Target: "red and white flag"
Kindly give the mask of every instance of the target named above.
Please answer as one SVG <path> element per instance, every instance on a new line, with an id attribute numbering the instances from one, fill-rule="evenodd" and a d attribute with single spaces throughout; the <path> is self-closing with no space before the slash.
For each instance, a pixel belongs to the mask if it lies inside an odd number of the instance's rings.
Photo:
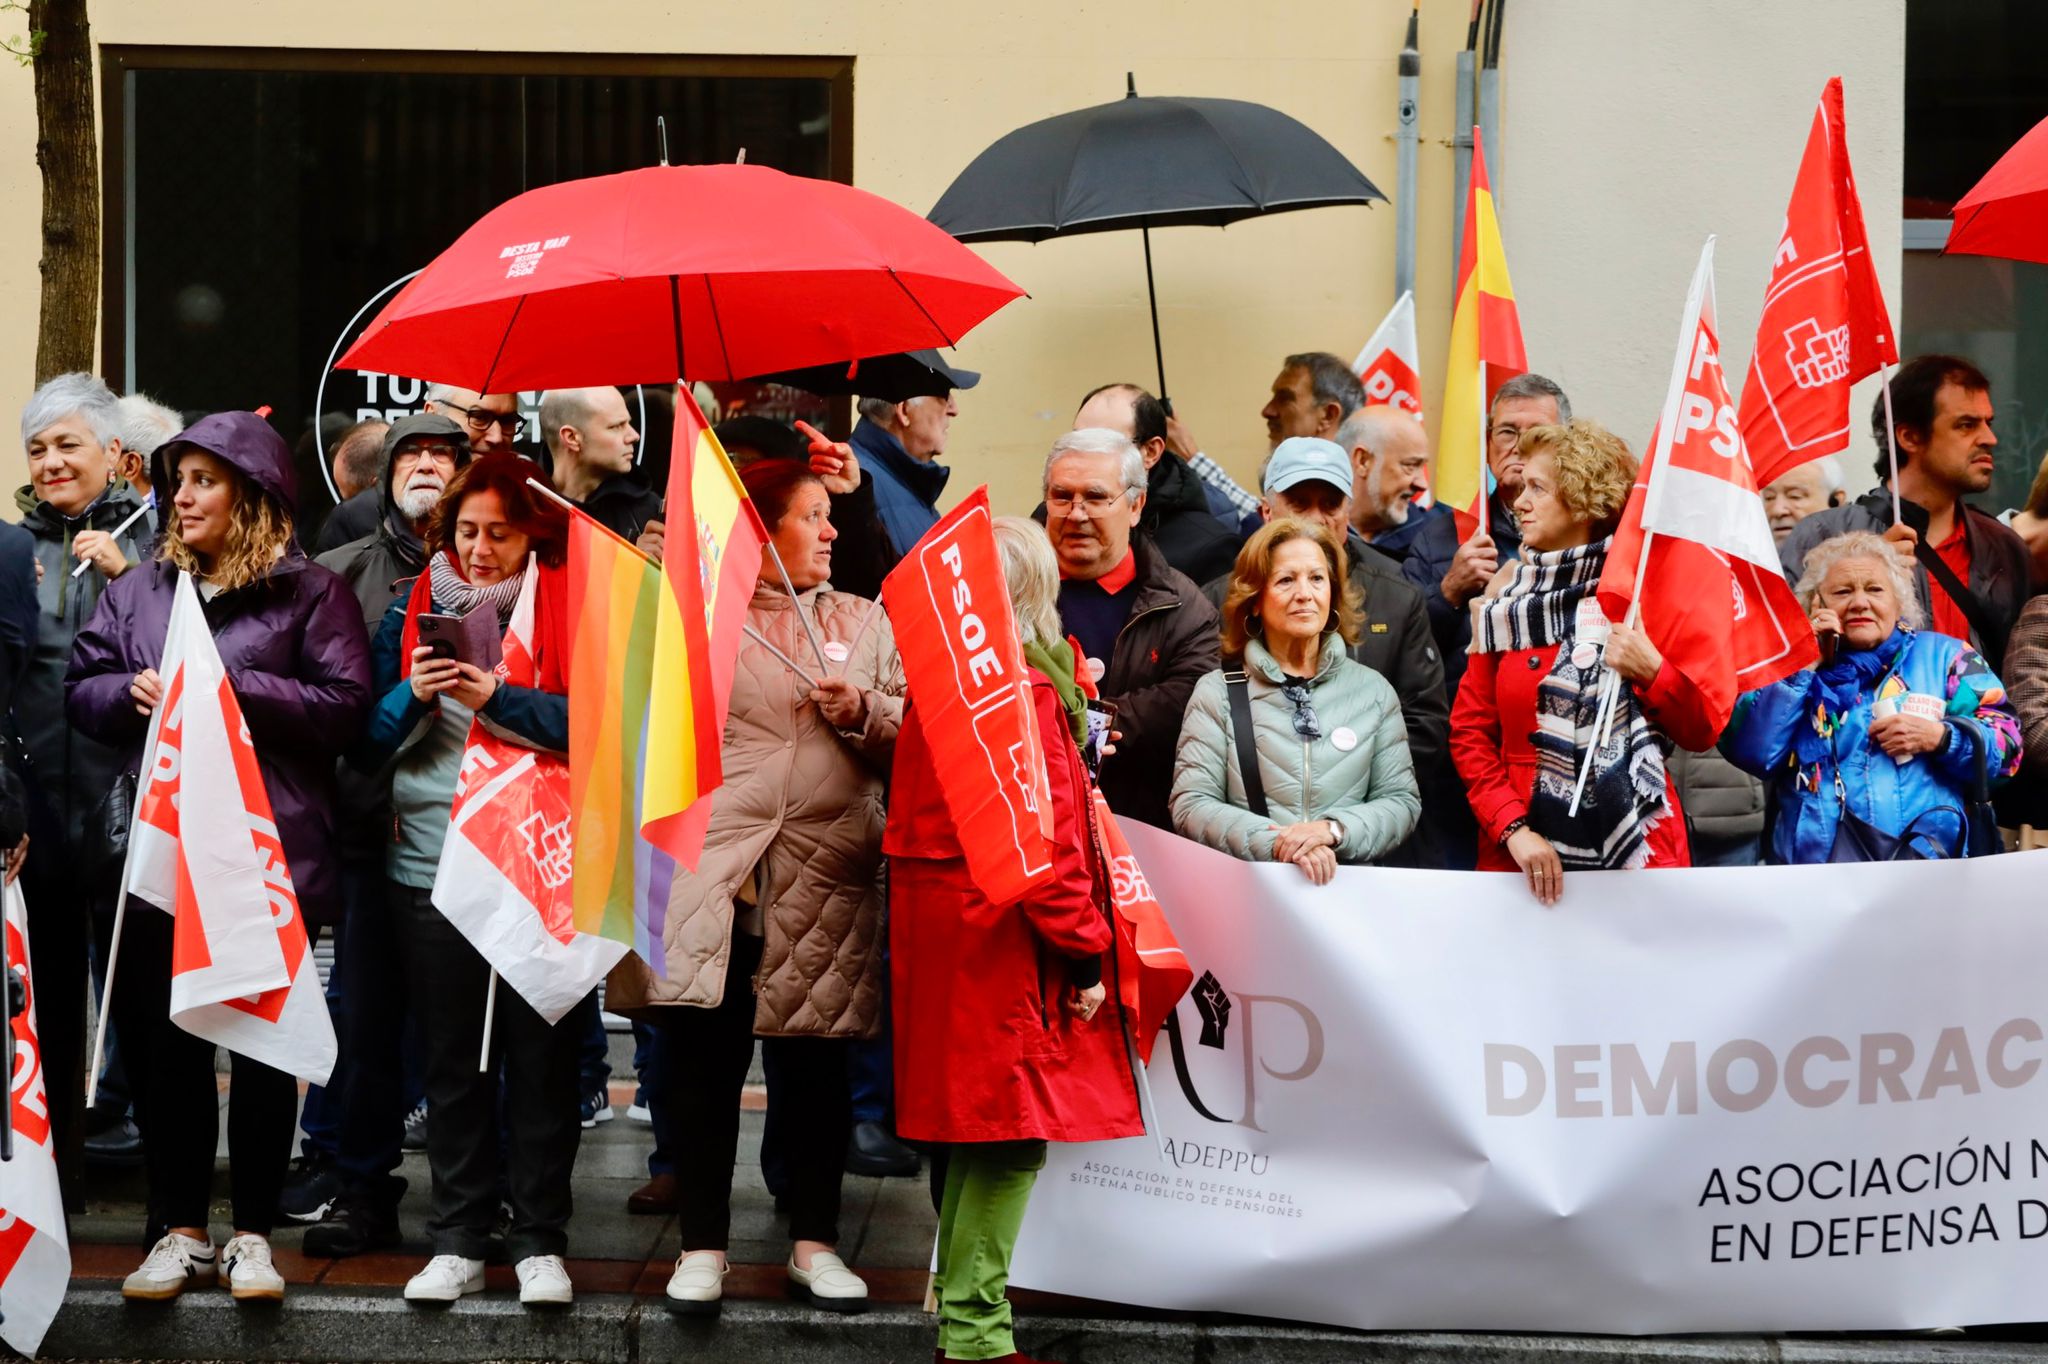
<path id="1" fill-rule="evenodd" d="M 628 950 L 627 944 L 574 928 L 571 778 L 566 756 L 517 744 L 472 721 L 433 891 L 433 903 L 498 973 L 538 1013 L 552 1025 L 585 997 Z M 515 685 L 534 686 L 537 673 L 533 643 L 538 564 L 528 564 L 504 640 L 498 677 Z"/>
<path id="2" fill-rule="evenodd" d="M 1693 280 L 1666 402 L 1599 583 L 1599 601 L 1610 620 L 1621 620 L 1640 589 L 1640 624 L 1667 662 L 1693 683 L 1712 705 L 1717 729 L 1726 726 L 1738 693 L 1769 684 L 1813 662 L 1818 654 L 1812 630 L 1784 578 L 1721 366 L 1714 308 L 1713 239 L 1708 238 Z"/>
<path id="3" fill-rule="evenodd" d="M 130 893 L 174 914 L 171 1020 L 196 1036 L 314 1083 L 327 1083 L 337 1054 L 335 1037 L 271 805 L 248 731 L 189 576 L 180 574 L 162 661 L 163 699 L 152 716 L 131 850 Z"/>
<path id="4" fill-rule="evenodd" d="M 881 597 L 896 638 L 908 688 L 963 847 L 970 876 L 981 893 L 996 905 L 1012 903 L 1052 874 L 1052 835 L 1049 785 L 1027 670 L 993 532 L 986 487 L 976 490 L 923 537 L 884 580 Z"/>
<path id="5" fill-rule="evenodd" d="M 38 1042 L 36 1004 L 30 981 L 25 905 L 18 883 L 6 887 L 3 895 L 7 962 L 29 992 L 26 1011 L 11 1021 L 14 1051 L 9 1097 L 13 1135 L 13 1160 L 0 1164 L 0 1312 L 0 1340 L 24 1356 L 33 1357 L 64 1298 L 72 1264 L 51 1130 L 50 1107 Z"/>
<path id="6" fill-rule="evenodd" d="M 1099 789 L 1091 789 L 1091 813 L 1109 879 L 1115 913 L 1116 980 L 1120 1003 L 1133 1019 L 1133 1039 L 1141 1063 L 1148 1065 L 1153 1047 L 1170 1013 L 1194 981 L 1192 969 L 1115 817 Z"/>
<path id="7" fill-rule="evenodd" d="M 1777 249 L 1740 404 L 1740 428 L 1760 487 L 1797 465 L 1841 452 L 1851 443 L 1850 390 L 1855 383 L 1899 359 L 1869 246 L 1846 145 L 1841 80 L 1836 76 L 1824 88 L 1800 166 Z"/>
<path id="8" fill-rule="evenodd" d="M 1354 361 L 1353 368 L 1364 388 L 1369 403 L 1394 406 L 1411 414 L 1419 424 L 1425 420 L 1419 372 L 1419 356 L 1412 291 L 1404 291 Z M 1433 489 L 1426 487 L 1414 500 L 1422 507 L 1433 505 Z"/>
<path id="9" fill-rule="evenodd" d="M 1424 420 L 1413 295 L 1411 290 L 1400 296 L 1354 361 L 1353 369 L 1361 381 L 1369 403 L 1395 406 L 1413 415 L 1418 422 Z"/>

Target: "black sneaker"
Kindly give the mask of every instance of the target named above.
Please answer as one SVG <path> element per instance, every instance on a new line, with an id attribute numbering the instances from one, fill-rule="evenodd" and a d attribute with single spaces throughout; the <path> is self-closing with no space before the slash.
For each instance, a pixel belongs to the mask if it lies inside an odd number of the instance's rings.
<path id="1" fill-rule="evenodd" d="M 331 1157 L 322 1152 L 298 1157 L 293 1160 L 280 1194 L 278 1212 L 283 1218 L 300 1223 L 317 1223 L 329 1212 L 341 1190 L 342 1178 Z"/>
<path id="2" fill-rule="evenodd" d="M 379 1198 L 352 1191 L 344 1191 L 336 1199 L 327 1216 L 306 1231 L 302 1247 L 306 1256 L 342 1258 L 399 1245 L 400 1237 L 394 1199 Z"/>
<path id="3" fill-rule="evenodd" d="M 406 1116 L 401 1144 L 403 1150 L 422 1152 L 427 1149 L 428 1106 L 423 1098 Z"/>

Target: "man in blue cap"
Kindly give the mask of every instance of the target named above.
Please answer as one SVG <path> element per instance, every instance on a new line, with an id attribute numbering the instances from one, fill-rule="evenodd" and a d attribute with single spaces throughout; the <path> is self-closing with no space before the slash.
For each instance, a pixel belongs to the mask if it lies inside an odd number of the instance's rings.
<path id="1" fill-rule="evenodd" d="M 1443 662 L 1432 634 L 1423 592 L 1405 579 L 1396 563 L 1372 548 L 1351 529 L 1353 465 L 1341 446 L 1322 437 L 1300 436 L 1280 439 L 1261 470 L 1262 515 L 1267 521 L 1288 516 L 1324 526 L 1346 546 L 1350 587 L 1358 593 L 1363 607 L 1361 635 L 1350 651 L 1354 659 L 1380 673 L 1397 692 L 1417 778 L 1424 792 L 1425 819 L 1412 839 L 1387 860 L 1398 865 L 1442 866 L 1436 815 L 1447 803 L 1463 808 L 1462 788 L 1448 761 L 1448 715 Z M 1220 607 L 1231 579 L 1228 572 L 1204 585 L 1203 594 Z"/>

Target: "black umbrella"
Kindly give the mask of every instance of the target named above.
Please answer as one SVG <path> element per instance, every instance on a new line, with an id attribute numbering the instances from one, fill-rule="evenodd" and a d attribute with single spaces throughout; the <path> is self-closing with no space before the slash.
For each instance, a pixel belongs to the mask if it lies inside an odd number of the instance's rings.
<path id="1" fill-rule="evenodd" d="M 755 376 L 749 382 L 782 384 L 819 395 L 855 394 L 897 403 L 918 396 L 944 397 L 954 389 L 971 389 L 979 381 L 980 373 L 947 366 L 936 350 L 929 349 L 859 359 L 851 365 L 841 362 Z"/>
<path id="2" fill-rule="evenodd" d="M 1265 106 L 1237 100 L 1137 96 L 1129 75 L 1125 99 L 1039 121 L 1007 134 L 978 156 L 953 182 L 928 217 L 961 241 L 1040 241 L 1053 236 L 1136 228 L 1142 231 L 1161 399 L 1166 393 L 1149 238 L 1150 226 L 1180 224 L 1219 226 L 1262 214 L 1343 204 L 1367 204 L 1387 197 L 1325 139 L 1295 119 Z"/>

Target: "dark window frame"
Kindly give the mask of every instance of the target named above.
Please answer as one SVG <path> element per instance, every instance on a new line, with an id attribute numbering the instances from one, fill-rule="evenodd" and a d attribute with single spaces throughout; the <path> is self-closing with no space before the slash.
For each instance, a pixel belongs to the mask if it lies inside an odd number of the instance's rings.
<path id="1" fill-rule="evenodd" d="M 829 83 L 828 177 L 850 185 L 853 177 L 853 58 L 849 56 L 622 54 L 539 52 L 483 52 L 164 45 L 102 45 L 100 51 L 102 260 L 100 372 L 118 379 L 125 374 L 126 316 L 125 78 L 129 72 L 153 70 L 325 73 L 605 77 L 770 77 L 824 79 Z"/>

